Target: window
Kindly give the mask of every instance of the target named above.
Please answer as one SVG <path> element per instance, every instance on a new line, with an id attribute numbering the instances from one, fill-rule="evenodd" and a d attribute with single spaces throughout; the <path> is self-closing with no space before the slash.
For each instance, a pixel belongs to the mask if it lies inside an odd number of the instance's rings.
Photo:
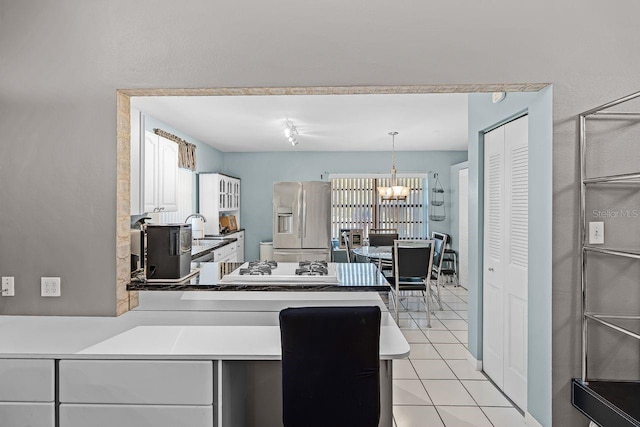
<path id="1" fill-rule="evenodd" d="M 408 175 L 398 174 L 398 183 L 412 188 L 406 201 L 382 201 L 377 192 L 377 187 L 390 185 L 390 177 L 386 175 L 331 175 L 332 199 L 332 236 L 337 239 L 340 235 L 342 229 L 363 229 L 364 236 L 368 236 L 370 228 L 397 228 L 401 239 L 424 239 L 428 237 L 427 204 L 427 175 Z"/>

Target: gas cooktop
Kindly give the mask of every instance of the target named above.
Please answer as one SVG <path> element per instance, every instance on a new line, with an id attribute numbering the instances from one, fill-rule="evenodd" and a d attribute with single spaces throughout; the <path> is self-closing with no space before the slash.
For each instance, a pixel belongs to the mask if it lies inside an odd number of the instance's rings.
<path id="1" fill-rule="evenodd" d="M 303 261 L 298 263 L 292 262 L 258 261 L 254 261 L 243 264 L 240 268 L 225 276 L 220 281 L 220 283 L 240 282 L 244 281 L 257 282 L 282 283 L 299 283 L 338 284 L 338 279 L 335 264 L 324 261 Z"/>

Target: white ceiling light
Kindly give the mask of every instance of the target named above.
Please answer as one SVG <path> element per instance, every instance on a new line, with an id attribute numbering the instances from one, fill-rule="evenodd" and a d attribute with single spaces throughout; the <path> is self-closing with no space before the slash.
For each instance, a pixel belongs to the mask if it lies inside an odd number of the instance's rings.
<path id="1" fill-rule="evenodd" d="M 386 187 L 381 186 L 376 188 L 377 189 L 382 200 L 406 200 L 410 190 L 409 187 L 401 186 L 397 184 L 396 170 L 395 163 L 395 136 L 399 133 L 394 131 L 389 133 L 392 137 L 392 158 L 391 181 L 390 186 Z"/>
<path id="2" fill-rule="evenodd" d="M 296 136 L 298 135 L 298 133 L 297 129 L 287 118 L 286 123 L 286 127 L 284 130 L 284 134 L 288 141 L 289 142 L 290 142 L 292 146 L 296 146 L 298 143 Z"/>

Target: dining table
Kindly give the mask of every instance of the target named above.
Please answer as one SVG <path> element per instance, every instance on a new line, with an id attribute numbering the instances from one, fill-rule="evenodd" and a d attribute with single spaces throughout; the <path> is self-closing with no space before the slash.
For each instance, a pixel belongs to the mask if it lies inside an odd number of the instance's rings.
<path id="1" fill-rule="evenodd" d="M 362 247 L 357 247 L 352 250 L 354 254 L 367 258 L 371 261 L 377 263 L 379 270 L 381 270 L 382 265 L 383 261 L 392 262 L 392 246 L 360 246 Z"/>

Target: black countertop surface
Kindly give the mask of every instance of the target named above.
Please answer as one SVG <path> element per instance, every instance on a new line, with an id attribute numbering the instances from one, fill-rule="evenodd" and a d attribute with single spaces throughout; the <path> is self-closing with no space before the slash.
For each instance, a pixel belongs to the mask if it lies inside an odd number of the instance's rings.
<path id="1" fill-rule="evenodd" d="M 337 291 L 389 291 L 389 285 L 387 281 L 374 264 L 368 263 L 337 263 L 338 284 L 282 284 L 249 282 L 219 283 L 219 279 L 240 267 L 243 263 L 233 262 L 229 263 L 207 262 L 198 263 L 194 261 L 191 268 L 198 268 L 200 272 L 191 278 L 179 283 L 153 283 L 134 281 L 128 285 L 127 289 L 131 291 L 158 291 L 167 290 L 174 291 L 179 290 L 188 291 L 192 290 L 215 291 Z"/>

